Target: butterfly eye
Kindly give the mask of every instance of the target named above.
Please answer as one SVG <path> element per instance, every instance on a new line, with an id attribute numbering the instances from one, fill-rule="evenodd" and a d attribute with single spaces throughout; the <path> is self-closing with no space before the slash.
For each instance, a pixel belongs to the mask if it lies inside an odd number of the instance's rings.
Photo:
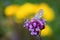
<path id="1" fill-rule="evenodd" d="M 42 18 L 43 14 L 43 9 L 40 9 L 36 15 L 33 17 L 38 19 Z"/>

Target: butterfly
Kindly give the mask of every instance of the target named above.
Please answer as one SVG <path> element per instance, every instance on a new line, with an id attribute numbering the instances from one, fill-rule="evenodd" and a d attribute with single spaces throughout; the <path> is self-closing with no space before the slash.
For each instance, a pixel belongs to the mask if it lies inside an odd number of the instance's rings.
<path id="1" fill-rule="evenodd" d="M 44 14 L 44 13 L 43 9 L 40 9 L 34 17 L 35 18 L 37 19 L 41 19 Z"/>

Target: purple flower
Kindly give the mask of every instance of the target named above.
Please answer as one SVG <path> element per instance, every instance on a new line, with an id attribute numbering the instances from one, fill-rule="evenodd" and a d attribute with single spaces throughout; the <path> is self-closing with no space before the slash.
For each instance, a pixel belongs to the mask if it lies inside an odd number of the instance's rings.
<path id="1" fill-rule="evenodd" d="M 29 21 L 27 19 L 25 23 L 25 28 L 28 29 L 31 33 L 31 35 L 38 35 L 40 30 L 44 29 L 45 27 L 46 22 L 45 21 L 44 19 L 39 19 L 41 20 L 37 19 L 34 18 Z"/>
<path id="2" fill-rule="evenodd" d="M 31 35 L 37 35 L 37 32 L 33 32 L 32 30 Z"/>

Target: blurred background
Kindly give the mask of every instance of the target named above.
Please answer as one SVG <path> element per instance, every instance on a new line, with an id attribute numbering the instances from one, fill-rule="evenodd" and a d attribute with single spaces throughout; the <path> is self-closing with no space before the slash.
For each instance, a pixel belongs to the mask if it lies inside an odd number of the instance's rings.
<path id="1" fill-rule="evenodd" d="M 32 19 L 30 18 L 34 17 L 35 14 L 41 9 L 45 10 L 44 11 L 44 16 L 42 17 L 46 20 L 46 24 L 45 29 L 42 30 L 41 33 L 42 40 L 60 40 L 60 0 L 0 0 L 0 40 L 39 40 L 35 37 L 30 35 L 29 31 L 27 30 L 23 27 L 24 25 L 24 20 L 27 19 Z"/>

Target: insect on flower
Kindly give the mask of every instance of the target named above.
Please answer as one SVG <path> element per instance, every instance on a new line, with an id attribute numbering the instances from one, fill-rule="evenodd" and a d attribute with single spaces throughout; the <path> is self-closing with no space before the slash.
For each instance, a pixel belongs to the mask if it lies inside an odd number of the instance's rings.
<path id="1" fill-rule="evenodd" d="M 29 30 L 31 35 L 36 35 L 34 36 L 39 35 L 39 31 L 43 30 L 45 27 L 46 21 L 42 18 L 43 14 L 43 10 L 41 8 L 38 13 L 32 18 L 30 19 L 32 20 L 28 20 L 28 18 L 25 22 L 25 23 L 24 27 Z"/>

